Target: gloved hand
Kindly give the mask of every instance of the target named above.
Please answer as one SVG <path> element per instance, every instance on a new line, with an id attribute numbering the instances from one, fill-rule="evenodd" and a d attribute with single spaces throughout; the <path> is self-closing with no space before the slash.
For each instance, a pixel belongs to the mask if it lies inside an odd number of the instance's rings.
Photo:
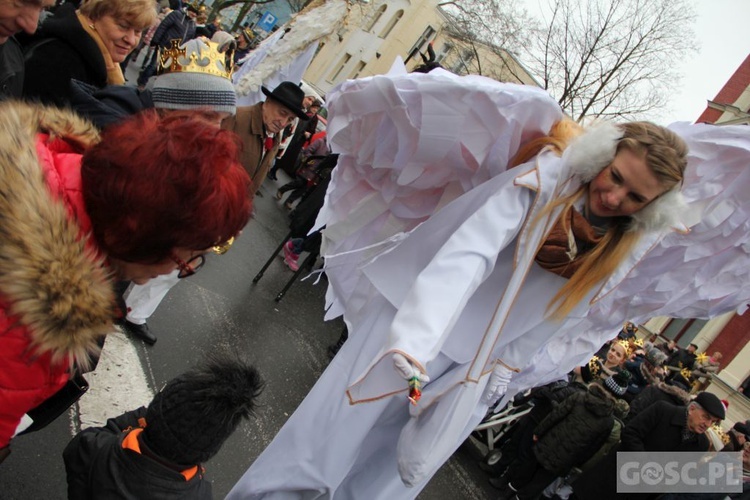
<path id="1" fill-rule="evenodd" d="M 514 372 L 498 362 L 495 366 L 488 382 L 482 402 L 491 406 L 493 405 L 505 394 L 512 375 Z"/>
<path id="2" fill-rule="evenodd" d="M 430 381 L 429 377 L 413 365 L 406 357 L 399 353 L 393 353 L 393 359 L 394 367 L 397 373 L 405 379 L 407 380 L 410 390 L 409 399 L 412 404 L 416 405 L 421 395 L 421 387 L 425 384 Z"/>

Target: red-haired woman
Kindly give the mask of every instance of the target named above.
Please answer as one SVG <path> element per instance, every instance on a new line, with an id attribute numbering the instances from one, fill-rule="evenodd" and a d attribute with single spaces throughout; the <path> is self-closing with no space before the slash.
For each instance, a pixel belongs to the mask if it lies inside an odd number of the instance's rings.
<path id="1" fill-rule="evenodd" d="M 66 385 L 76 367 L 86 367 L 99 348 L 101 337 L 111 331 L 116 308 L 113 281 L 128 280 L 141 283 L 179 268 L 182 277 L 193 274 L 203 263 L 203 253 L 237 235 L 249 218 L 248 177 L 238 161 L 238 144 L 232 134 L 187 116 L 158 117 L 155 113 L 141 114 L 107 130 L 100 139 L 95 128 L 68 111 L 10 102 L 0 105 L 0 277 L 0 455 L 7 454 L 10 439 L 27 424 L 23 416 Z"/>

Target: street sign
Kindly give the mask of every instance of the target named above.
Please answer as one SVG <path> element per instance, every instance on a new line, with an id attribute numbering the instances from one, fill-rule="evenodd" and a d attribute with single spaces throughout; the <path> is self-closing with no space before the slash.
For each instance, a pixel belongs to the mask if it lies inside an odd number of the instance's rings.
<path id="1" fill-rule="evenodd" d="M 267 11 L 266 11 L 261 18 L 257 24 L 256 28 L 263 30 L 267 32 L 271 32 L 278 19 L 275 15 Z"/>

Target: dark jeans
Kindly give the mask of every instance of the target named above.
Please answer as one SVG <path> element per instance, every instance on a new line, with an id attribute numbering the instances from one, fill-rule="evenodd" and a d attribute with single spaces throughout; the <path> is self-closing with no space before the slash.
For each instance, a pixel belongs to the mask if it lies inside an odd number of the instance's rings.
<path id="1" fill-rule="evenodd" d="M 532 452 L 528 457 L 516 461 L 510 468 L 507 474 L 511 487 L 516 490 L 516 495 L 520 500 L 535 499 L 543 492 L 543 490 L 559 476 L 541 466 Z"/>
<path id="2" fill-rule="evenodd" d="M 145 69 L 143 69 L 139 75 L 137 82 L 138 86 L 145 86 L 150 78 L 156 73 L 156 67 L 158 55 L 159 51 L 155 49 L 151 58 Z"/>

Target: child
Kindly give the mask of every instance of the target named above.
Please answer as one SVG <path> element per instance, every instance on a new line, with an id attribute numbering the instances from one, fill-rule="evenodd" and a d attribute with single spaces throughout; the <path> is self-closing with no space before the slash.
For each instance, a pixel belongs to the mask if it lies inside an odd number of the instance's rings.
<path id="1" fill-rule="evenodd" d="M 200 465 L 215 455 L 243 418 L 248 418 L 253 411 L 256 399 L 262 390 L 263 382 L 255 368 L 237 360 L 223 359 L 211 359 L 202 366 L 173 379 L 157 394 L 149 405 L 108 420 L 105 427 L 88 428 L 73 438 L 63 453 L 67 475 L 69 499 L 119 498 L 155 498 L 212 499 L 211 483 L 204 479 L 204 468 Z"/>

